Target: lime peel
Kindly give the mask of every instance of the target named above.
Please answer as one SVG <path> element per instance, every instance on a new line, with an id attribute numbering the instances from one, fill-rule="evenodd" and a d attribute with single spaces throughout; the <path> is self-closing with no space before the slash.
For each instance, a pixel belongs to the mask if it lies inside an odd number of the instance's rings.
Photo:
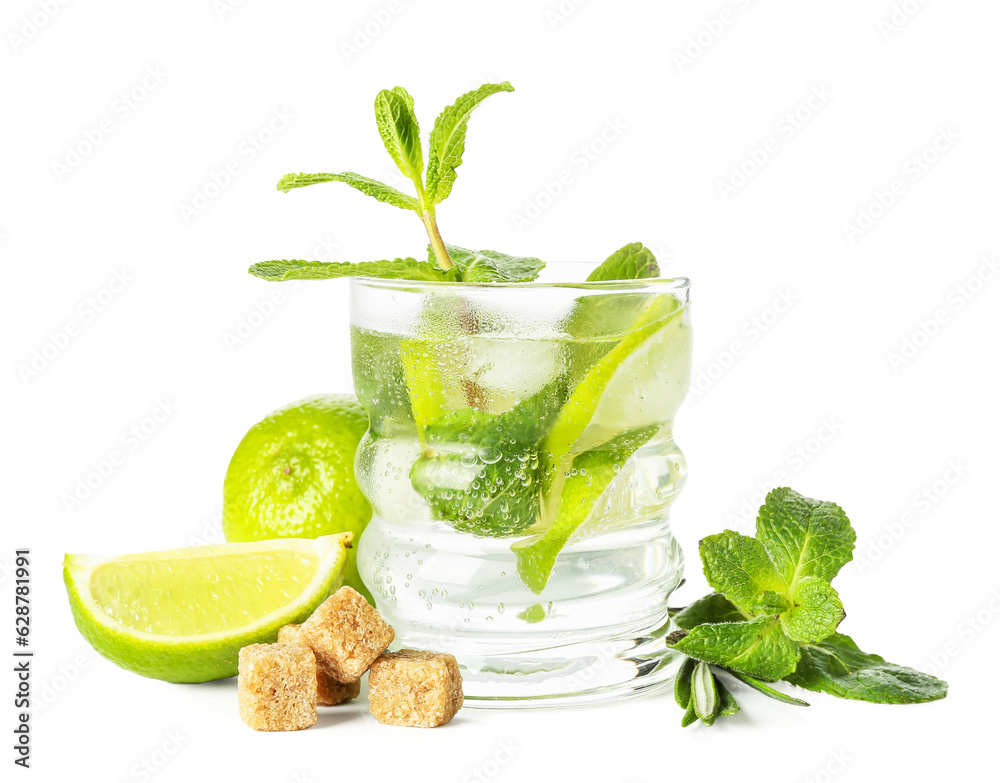
<path id="1" fill-rule="evenodd" d="M 120 556 L 67 555 L 64 564 L 64 577 L 76 626 L 96 651 L 118 665 L 141 675 L 173 682 L 202 682 L 236 675 L 239 649 L 249 644 L 274 642 L 282 625 L 303 622 L 342 582 L 354 533 L 348 532 L 312 539 L 283 539 L 259 542 L 215 545 Z M 132 627 L 112 615 L 115 588 L 123 603 L 142 606 L 146 618 L 168 625 L 172 617 L 183 615 L 185 625 L 197 624 L 199 612 L 206 625 L 218 626 L 218 608 L 244 601 L 246 616 L 236 625 L 202 633 L 168 634 Z M 273 591 L 281 587 L 282 579 L 269 571 L 279 559 L 287 571 L 295 564 L 296 556 L 303 571 L 286 574 L 285 583 L 298 591 L 276 609 L 272 595 L 262 602 L 255 591 L 265 573 Z M 172 594 L 203 584 L 206 596 L 216 595 L 203 605 L 187 601 L 171 602 Z M 170 563 L 168 580 L 148 581 L 150 563 Z M 227 574 L 226 560 L 240 559 L 240 571 Z M 95 579 L 100 583 L 101 601 L 94 593 Z M 255 598 L 265 609 L 255 616 Z M 128 564 L 134 564 L 136 573 L 130 581 Z M 247 569 L 256 559 L 257 569 Z"/>

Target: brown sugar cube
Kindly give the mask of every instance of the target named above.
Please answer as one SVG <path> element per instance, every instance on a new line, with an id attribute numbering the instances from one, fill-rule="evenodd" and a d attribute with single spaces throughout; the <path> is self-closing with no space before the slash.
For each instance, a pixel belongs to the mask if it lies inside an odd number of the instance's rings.
<path id="1" fill-rule="evenodd" d="M 316 609 L 301 627 L 302 639 L 315 653 L 319 666 L 333 679 L 342 683 L 356 682 L 393 640 L 394 632 L 377 611 L 354 589 L 346 586 L 341 588 Z"/>
<path id="2" fill-rule="evenodd" d="M 384 654 L 375 661 L 369 671 L 369 691 L 370 713 L 382 724 L 415 727 L 435 727 L 447 724 L 463 704 L 462 680 L 456 659 L 450 654 L 404 649 L 397 652 Z"/>
<path id="3" fill-rule="evenodd" d="M 360 681 L 349 683 L 341 683 L 328 676 L 325 671 L 317 666 L 317 704 L 327 706 L 332 706 L 356 698 L 360 692 Z M 308 646 L 302 637 L 301 625 L 295 624 L 288 624 L 279 630 L 277 639 L 279 643 L 296 644 Z"/>
<path id="4" fill-rule="evenodd" d="M 240 717 L 250 727 L 259 731 L 285 731 L 305 729 L 317 721 L 317 685 L 315 656 L 307 646 L 294 644 L 254 644 L 242 648 L 239 653 L 238 673 L 238 696 Z"/>

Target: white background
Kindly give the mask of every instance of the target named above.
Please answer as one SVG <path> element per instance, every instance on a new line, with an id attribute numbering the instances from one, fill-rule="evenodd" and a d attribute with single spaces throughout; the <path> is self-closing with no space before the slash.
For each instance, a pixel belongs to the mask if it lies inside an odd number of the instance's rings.
<path id="1" fill-rule="evenodd" d="M 756 780 L 924 780 L 969 770 L 996 738 L 986 691 L 994 695 L 1000 580 L 997 571 L 997 273 L 983 259 L 998 256 L 1000 6 L 987 0 L 808 3 L 785 0 L 473 2 L 414 0 L 393 2 L 71 3 L 8 0 L 0 17 L 0 96 L 4 110 L 0 203 L 3 553 L 4 611 L 11 615 L 13 547 L 34 550 L 34 768 L 23 777 L 74 780 L 84 764 L 101 780 L 173 780 L 466 779 L 655 781 L 704 774 Z M 425 132 L 442 106 L 480 83 L 505 79 L 518 91 L 489 99 L 470 122 L 466 161 L 438 217 L 446 240 L 550 259 L 598 261 L 623 243 L 639 240 L 656 249 L 666 273 L 693 278 L 697 377 L 703 390 L 682 407 L 676 437 L 690 459 L 690 482 L 675 507 L 675 530 L 689 555 L 688 582 L 675 602 L 697 597 L 706 586 L 693 557 L 699 537 L 729 527 L 748 532 L 762 491 L 778 482 L 844 505 L 859 533 L 857 556 L 836 582 L 849 614 L 841 629 L 889 660 L 942 673 L 952 685 L 947 701 L 911 707 L 876 706 L 809 694 L 812 708 L 787 707 L 738 688 L 744 712 L 711 728 L 679 728 L 680 713 L 667 691 L 610 706 L 554 712 L 461 713 L 446 729 L 423 731 L 380 727 L 359 704 L 331 712 L 309 732 L 257 735 L 238 721 L 234 681 L 181 687 L 135 677 L 95 655 L 73 628 L 59 573 L 63 553 L 140 551 L 217 540 L 222 481 L 231 453 L 247 428 L 273 408 L 311 393 L 351 390 L 344 281 L 271 285 L 245 273 L 253 261 L 287 257 L 356 260 L 422 253 L 425 239 L 415 218 L 335 184 L 282 195 L 273 186 L 284 172 L 354 170 L 381 178 L 392 167 L 376 133 L 371 106 L 377 89 L 403 84 L 412 92 Z M 69 504 L 78 482 L 116 450 L 124 457 L 89 498 Z M 194 216 L 181 214 L 231 160 L 240 171 Z M 127 434 L 162 404 L 173 412 L 138 441 Z M 263 139 L 274 112 L 290 117 L 251 158 L 247 138 Z M 572 181 L 553 199 L 543 195 L 563 169 Z M 251 315 L 274 293 L 284 297 L 264 319 Z M 863 211 L 875 216 L 862 232 L 845 230 Z M 623 127 L 609 144 L 596 141 L 609 122 Z M 110 127 L 87 155 L 85 140 Z M 5 737 L 14 710 L 5 698 Z"/>

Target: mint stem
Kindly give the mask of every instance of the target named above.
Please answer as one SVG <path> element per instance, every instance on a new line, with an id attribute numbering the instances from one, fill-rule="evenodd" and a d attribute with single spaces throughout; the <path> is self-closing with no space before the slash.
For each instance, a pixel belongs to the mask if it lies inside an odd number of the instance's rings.
<path id="1" fill-rule="evenodd" d="M 418 175 L 413 181 L 417 191 L 418 206 L 417 213 L 425 227 L 430 243 L 439 267 L 445 270 L 450 269 L 454 266 L 436 223 L 436 217 L 433 200 L 429 205 L 425 188 L 421 179 Z"/>
<path id="2" fill-rule="evenodd" d="M 453 264 L 444 242 L 438 229 L 434 215 L 427 213 L 421 213 L 420 218 L 424 225 L 428 235 L 430 243 L 436 258 L 439 267 L 445 270 L 453 268 Z"/>

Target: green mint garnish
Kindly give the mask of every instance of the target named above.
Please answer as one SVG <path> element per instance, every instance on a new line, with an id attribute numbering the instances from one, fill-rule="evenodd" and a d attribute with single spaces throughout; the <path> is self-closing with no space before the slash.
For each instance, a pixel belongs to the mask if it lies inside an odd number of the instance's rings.
<path id="1" fill-rule="evenodd" d="M 738 622 L 749 618 L 720 593 L 712 593 L 701 598 L 676 613 L 673 618 L 676 625 L 681 629 L 689 630 L 703 623 Z"/>
<path id="2" fill-rule="evenodd" d="M 338 174 L 329 173 L 311 174 L 292 174 L 286 175 L 279 181 L 277 189 L 286 193 L 292 189 L 330 181 L 342 182 L 380 201 L 402 208 L 417 211 L 418 203 L 416 199 L 376 180 L 351 172 L 345 172 Z"/>
<path id="3" fill-rule="evenodd" d="M 708 665 L 702 661 L 698 661 L 695 666 L 691 675 L 691 702 L 693 706 L 695 715 L 707 725 L 713 725 L 720 703 L 719 692 L 716 686 L 716 680 Z"/>
<path id="4" fill-rule="evenodd" d="M 654 278 L 660 276 L 660 269 L 653 253 L 640 243 L 631 243 L 616 251 L 588 276 L 587 282 L 633 279 Z"/>
<path id="5" fill-rule="evenodd" d="M 732 676 L 750 687 L 767 696 L 783 703 L 799 706 L 809 706 L 809 702 L 789 696 L 746 674 L 737 671 L 727 670 Z"/>
<path id="6" fill-rule="evenodd" d="M 508 82 L 486 84 L 463 95 L 437 117 L 429 137 L 426 162 L 412 96 L 402 87 L 379 91 L 375 101 L 376 124 L 386 150 L 400 171 L 413 185 L 413 195 L 356 172 L 287 174 L 276 185 L 281 192 L 328 182 L 341 182 L 380 201 L 417 214 L 424 226 L 429 240 L 430 265 L 446 275 L 432 275 L 421 262 L 408 258 L 385 261 L 330 263 L 294 260 L 268 261 L 251 265 L 250 273 L 266 280 L 321 279 L 353 276 L 477 283 L 486 282 L 515 283 L 534 281 L 545 264 L 537 258 L 513 256 L 490 250 L 470 250 L 445 243 L 437 224 L 436 207 L 450 195 L 464 154 L 469 119 L 474 109 L 488 97 L 500 92 L 512 92 L 513 88 Z M 659 270 L 653 254 L 639 243 L 632 243 L 616 252 L 591 274 L 589 281 L 636 279 L 658 276 Z"/>
<path id="7" fill-rule="evenodd" d="M 756 539 L 730 531 L 704 538 L 699 546 L 706 580 L 749 618 L 741 622 L 699 625 L 677 641 L 676 648 L 694 657 L 743 672 L 766 681 L 774 681 L 794 671 L 800 655 L 797 643 L 822 640 L 834 632 L 844 616 L 842 603 L 829 582 L 850 558 L 856 536 L 844 512 L 836 504 L 810 500 L 786 488 L 768 494 L 759 518 Z"/>
<path id="8" fill-rule="evenodd" d="M 453 104 L 443 110 L 436 120 L 430 136 L 428 168 L 426 186 L 426 198 L 432 204 L 438 204 L 449 196 L 456 177 L 456 169 L 462 163 L 468 121 L 472 111 L 486 98 L 499 92 L 513 92 L 514 88 L 507 82 L 496 84 L 486 84 L 462 96 Z"/>
<path id="9" fill-rule="evenodd" d="M 704 716 L 709 691 L 705 671 L 688 663 L 691 659 L 720 667 L 752 688 L 786 703 L 806 704 L 763 684 L 781 679 L 804 688 L 841 697 L 880 703 L 917 703 L 945 697 L 948 684 L 929 675 L 885 661 L 882 657 L 861 651 L 850 637 L 835 631 L 845 616 L 840 599 L 830 582 L 851 558 L 856 536 L 843 510 L 833 503 L 806 498 L 786 487 L 770 491 L 758 515 L 756 536 L 752 538 L 728 531 L 701 540 L 700 553 L 708 583 L 716 590 L 682 610 L 672 610 L 672 620 L 681 629 L 666 636 L 667 646 L 690 657 L 682 663 L 678 676 L 691 677 L 691 686 L 675 682 L 675 697 L 685 710 L 682 726 Z M 694 705 L 697 682 L 701 682 L 703 702 Z M 692 704 L 680 703 L 690 687 Z M 722 714 L 723 695 L 717 697 L 718 714 Z"/>
<path id="10" fill-rule="evenodd" d="M 437 518 L 449 521 L 457 530 L 487 537 L 503 537 L 518 533 L 537 522 L 540 506 L 539 486 L 541 465 L 539 444 L 558 412 L 565 396 L 562 380 L 549 385 L 504 413 L 492 414 L 471 408 L 447 412 L 425 428 L 423 454 L 412 466 L 410 476 L 413 486 L 428 502 Z"/>
<path id="11" fill-rule="evenodd" d="M 680 667 L 676 676 L 674 693 L 676 702 L 685 712 L 681 724 L 683 728 L 699 719 L 708 726 L 713 725 L 718 717 L 733 715 L 739 712 L 741 708 L 735 698 L 707 664 L 690 658 L 685 658 Z"/>
<path id="12" fill-rule="evenodd" d="M 514 91 L 508 82 L 498 84 L 486 84 L 462 96 L 438 115 L 430 135 L 426 171 L 419 127 L 412 97 L 402 86 L 380 91 L 375 100 L 376 123 L 385 148 L 402 174 L 413 183 L 415 195 L 410 195 L 377 180 L 352 172 L 286 175 L 278 182 L 278 190 L 285 191 L 326 182 L 342 182 L 385 203 L 416 212 L 427 232 L 433 260 L 441 270 L 451 270 L 454 264 L 437 225 L 436 208 L 450 193 L 464 152 L 468 121 L 473 110 L 486 98 L 496 93 Z M 342 265 L 309 265 L 308 274 L 269 275 L 269 265 L 288 262 L 267 262 L 250 267 L 250 273 L 271 280 L 300 279 L 353 276 L 387 276 L 419 280 L 427 279 L 419 268 L 401 266 L 394 275 L 372 274 L 373 269 L 377 272 L 385 262 L 366 262 Z M 532 262 L 519 274 L 502 254 L 496 254 L 499 258 L 491 258 L 499 277 L 462 277 L 460 272 L 446 280 L 521 282 L 534 279 L 543 265 L 535 259 L 517 259 Z M 410 278 L 405 274 L 412 269 L 417 273 Z"/>
<path id="13" fill-rule="evenodd" d="M 823 692 L 842 698 L 889 704 L 918 703 L 945 698 L 948 684 L 932 676 L 909 668 L 886 662 L 882 657 L 861 651 L 851 638 L 841 633 L 836 633 L 819 642 L 800 645 L 802 657 L 795 671 L 783 679 L 793 684 L 812 691 Z"/>
<path id="14" fill-rule="evenodd" d="M 296 279 L 324 279 L 355 276 L 423 281 L 456 282 L 460 279 L 456 269 L 444 270 L 429 263 L 410 258 L 362 262 L 328 262 L 293 260 L 276 260 L 257 263 L 250 267 L 250 272 L 256 276 L 269 281 L 280 281 Z"/>
<path id="15" fill-rule="evenodd" d="M 448 244 L 446 247 L 455 266 L 460 270 L 462 282 L 490 282 L 513 283 L 534 281 L 546 264 L 537 258 L 513 256 L 490 250 L 471 250 Z M 428 249 L 433 260 L 433 248 Z"/>
<path id="16" fill-rule="evenodd" d="M 545 608 L 539 603 L 535 603 L 518 613 L 517 617 L 527 623 L 532 624 L 539 622 L 545 619 L 547 615 Z"/>
<path id="17" fill-rule="evenodd" d="M 782 632 L 780 621 L 772 617 L 765 616 L 742 622 L 698 625 L 689 632 L 681 632 L 667 637 L 667 642 L 675 649 L 697 659 L 745 673 L 766 681 L 775 681 L 794 671 L 800 656 L 797 645 Z"/>

